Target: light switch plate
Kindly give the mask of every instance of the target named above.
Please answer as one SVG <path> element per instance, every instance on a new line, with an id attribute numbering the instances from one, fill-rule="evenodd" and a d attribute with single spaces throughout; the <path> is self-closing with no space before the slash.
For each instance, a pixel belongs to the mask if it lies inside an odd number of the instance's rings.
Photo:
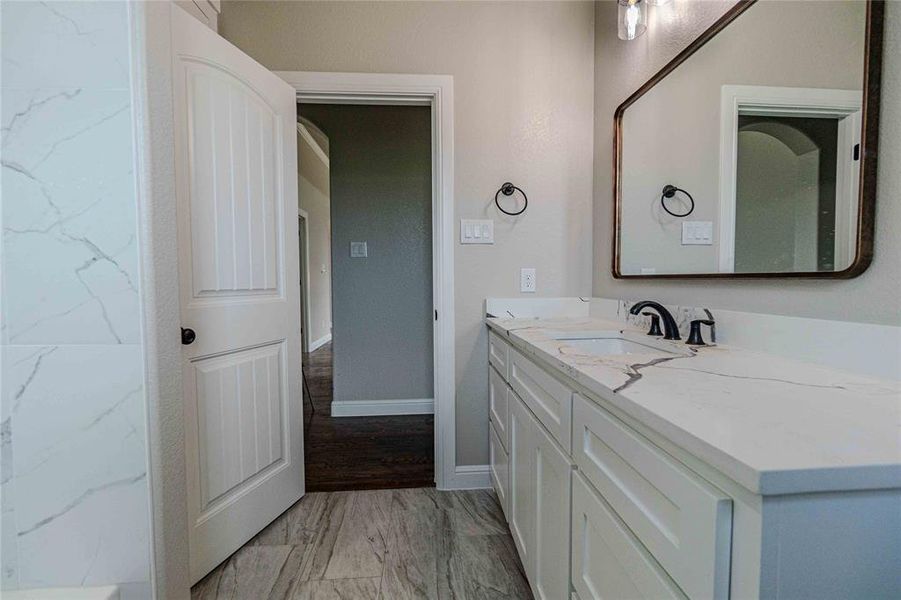
<path id="1" fill-rule="evenodd" d="M 520 276 L 520 291 L 524 293 L 534 293 L 536 290 L 536 268 L 522 268 Z"/>
<path id="2" fill-rule="evenodd" d="M 682 245 L 712 245 L 712 239 L 713 221 L 684 221 L 682 224 Z"/>
<path id="3" fill-rule="evenodd" d="M 368 249 L 366 241 L 351 241 L 350 244 L 350 256 L 353 258 L 368 257 Z"/>
<path id="4" fill-rule="evenodd" d="M 490 219 L 486 220 L 460 219 L 460 244 L 494 244 L 494 222 Z"/>

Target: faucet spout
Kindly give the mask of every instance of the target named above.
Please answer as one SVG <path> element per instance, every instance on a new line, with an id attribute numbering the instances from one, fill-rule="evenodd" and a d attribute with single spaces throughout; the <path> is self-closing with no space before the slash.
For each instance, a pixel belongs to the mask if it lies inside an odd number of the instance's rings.
<path id="1" fill-rule="evenodd" d="M 664 339 L 669 340 L 679 340 L 681 339 L 678 327 L 674 318 L 670 312 L 662 305 L 654 301 L 646 300 L 635 303 L 630 309 L 630 314 L 637 315 L 644 309 L 651 309 L 657 312 L 660 316 L 663 323 L 664 333 Z"/>

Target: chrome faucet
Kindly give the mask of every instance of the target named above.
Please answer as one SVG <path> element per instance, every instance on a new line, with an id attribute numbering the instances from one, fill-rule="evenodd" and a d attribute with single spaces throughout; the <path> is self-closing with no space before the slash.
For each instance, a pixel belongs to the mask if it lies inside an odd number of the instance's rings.
<path id="1" fill-rule="evenodd" d="M 643 309 L 647 308 L 655 310 L 660 316 L 663 323 L 664 333 L 663 339 L 670 340 L 679 340 L 681 339 L 678 327 L 674 318 L 670 312 L 665 307 L 658 303 L 653 301 L 646 300 L 638 302 L 631 307 L 629 312 L 633 315 L 638 315 Z"/>

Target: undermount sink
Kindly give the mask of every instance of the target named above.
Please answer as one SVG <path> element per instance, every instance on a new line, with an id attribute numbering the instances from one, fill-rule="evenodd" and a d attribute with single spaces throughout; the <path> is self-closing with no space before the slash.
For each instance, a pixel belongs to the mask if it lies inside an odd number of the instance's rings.
<path id="1" fill-rule="evenodd" d="M 621 355 L 659 353 L 668 354 L 675 354 L 677 353 L 667 349 L 661 348 L 659 344 L 649 344 L 626 338 L 621 332 L 572 333 L 555 335 L 554 339 L 565 342 L 567 346 L 591 355 Z"/>

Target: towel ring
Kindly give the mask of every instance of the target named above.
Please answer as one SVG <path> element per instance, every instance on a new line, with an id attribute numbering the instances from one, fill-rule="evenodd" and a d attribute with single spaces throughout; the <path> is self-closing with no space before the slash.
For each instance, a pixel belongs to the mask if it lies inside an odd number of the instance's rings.
<path id="1" fill-rule="evenodd" d="M 695 207 L 695 203 L 690 193 L 685 190 L 669 184 L 668 184 L 663 187 L 661 198 L 661 205 L 666 212 L 671 215 L 678 218 L 686 217 L 692 213 Z M 675 213 L 668 208 L 665 201 L 666 199 L 673 198 L 677 192 L 682 192 L 690 200 L 690 208 L 683 214 Z"/>
<path id="2" fill-rule="evenodd" d="M 524 191 L 520 188 L 509 182 L 504 182 L 495 195 L 495 203 L 498 209 L 503 213 L 510 216 L 517 216 L 523 213 L 526 209 L 528 205 L 528 198 Z M 515 212 L 508 211 L 501 207 L 499 203 L 499 195 L 502 194 L 506 196 L 512 196 L 516 191 L 519 191 L 522 195 L 524 199 L 524 205 L 519 211 Z"/>

